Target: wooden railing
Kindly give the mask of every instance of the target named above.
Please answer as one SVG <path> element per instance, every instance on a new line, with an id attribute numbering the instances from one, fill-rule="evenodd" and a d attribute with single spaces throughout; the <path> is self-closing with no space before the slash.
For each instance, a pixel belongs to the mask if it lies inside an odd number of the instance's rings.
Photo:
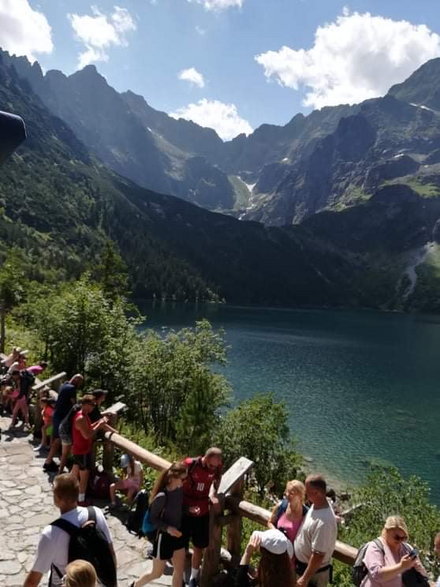
<path id="1" fill-rule="evenodd" d="M 268 510 L 244 500 L 243 499 L 245 477 L 252 467 L 254 463 L 245 457 L 241 457 L 223 474 L 221 483 L 218 491 L 219 501 L 219 509 L 211 508 L 210 521 L 210 543 L 205 552 L 201 577 L 201 587 L 208 587 L 212 585 L 213 577 L 217 574 L 222 557 L 234 566 L 238 564 L 240 558 L 242 525 L 242 519 L 247 518 L 266 527 L 271 514 Z M 135 443 L 116 433 L 106 432 L 104 437 L 122 451 L 131 453 L 137 460 L 159 471 L 169 468 L 171 463 L 165 459 L 140 447 Z M 357 554 L 357 549 L 338 540 L 332 557 L 348 565 L 353 565 Z M 226 551 L 222 548 L 223 530 L 226 526 Z"/>

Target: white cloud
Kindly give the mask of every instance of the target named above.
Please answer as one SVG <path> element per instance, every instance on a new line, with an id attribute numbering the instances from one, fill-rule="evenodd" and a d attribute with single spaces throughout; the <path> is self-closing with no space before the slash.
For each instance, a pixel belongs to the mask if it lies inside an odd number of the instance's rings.
<path id="1" fill-rule="evenodd" d="M 35 55 L 43 53 L 51 53 L 53 49 L 53 45 L 51 35 L 51 28 L 44 14 L 36 10 L 32 9 L 27 0 L 0 0 L 0 46 L 11 53 L 19 55 L 25 55 L 32 61 L 36 59 Z"/>
<path id="2" fill-rule="evenodd" d="M 279 51 L 271 51 L 255 56 L 256 61 L 263 66 L 266 77 L 275 79 L 282 85 L 297 90 L 301 85 L 309 88 L 303 104 L 317 108 L 344 103 L 356 103 L 369 98 L 384 95 L 391 85 L 402 81 L 427 60 L 440 56 L 440 36 L 424 25 L 414 25 L 406 21 L 395 21 L 368 13 L 360 14 L 356 12 L 352 14 L 345 8 L 342 15 L 333 22 L 320 27 L 316 30 L 313 48 L 295 50 L 284 45 Z"/>
<path id="3" fill-rule="evenodd" d="M 203 5 L 206 10 L 213 11 L 221 11 L 229 8 L 236 7 L 241 8 L 243 4 L 244 0 L 187 0 L 188 2 L 197 3 Z"/>
<path id="4" fill-rule="evenodd" d="M 178 76 L 179 80 L 187 81 L 194 85 L 198 86 L 199 88 L 203 88 L 205 85 L 204 76 L 193 67 L 190 68 L 185 69 L 180 72 Z"/>
<path id="5" fill-rule="evenodd" d="M 196 103 L 192 103 L 169 114 L 175 119 L 182 118 L 193 121 L 201 126 L 206 127 L 213 128 L 223 140 L 229 140 L 242 133 L 250 134 L 253 130 L 249 123 L 244 119 L 240 117 L 234 104 L 226 104 L 216 100 L 201 99 Z"/>
<path id="6" fill-rule="evenodd" d="M 78 66 L 81 68 L 92 62 L 108 60 L 108 51 L 111 46 L 127 46 L 126 34 L 131 31 L 136 30 L 136 24 L 127 9 L 115 6 L 112 13 L 108 15 L 103 14 L 94 6 L 92 6 L 92 15 L 69 14 L 68 17 L 78 40 L 84 43 L 85 49 L 79 56 L 79 61 Z"/>

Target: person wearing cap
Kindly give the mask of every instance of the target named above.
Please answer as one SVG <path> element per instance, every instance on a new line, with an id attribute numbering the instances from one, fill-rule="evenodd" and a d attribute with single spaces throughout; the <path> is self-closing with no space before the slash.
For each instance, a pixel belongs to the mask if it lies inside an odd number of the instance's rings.
<path id="1" fill-rule="evenodd" d="M 216 492 L 220 484 L 222 472 L 222 450 L 216 447 L 210 447 L 203 456 L 194 458 L 188 457 L 183 462 L 188 470 L 188 475 L 183 484 L 183 506 L 182 529 L 186 549 L 192 540 L 193 550 L 189 587 L 197 587 L 200 568 L 203 556 L 204 549 L 209 546 L 209 517 L 210 503 L 214 506 L 218 505 L 218 500 Z"/>
<path id="2" fill-rule="evenodd" d="M 126 500 L 127 504 L 131 505 L 136 495 L 143 485 L 143 470 L 142 465 L 139 461 L 135 460 L 133 456 L 128 454 L 122 454 L 120 461 L 120 465 L 123 470 L 123 478 L 115 483 L 112 483 L 109 488 L 111 501 L 110 508 L 117 508 L 116 495 L 116 490 L 126 492 L 127 496 Z"/>
<path id="3" fill-rule="evenodd" d="M 79 478 L 79 504 L 84 506 L 85 500 L 85 494 L 90 473 L 93 464 L 92 459 L 93 438 L 96 432 L 101 429 L 106 429 L 107 421 L 105 417 L 92 424 L 90 420 L 89 416 L 96 404 L 94 396 L 90 394 L 87 394 L 80 399 L 81 409 L 73 416 L 72 427 L 72 451 L 74 466 L 73 464 L 71 474 Z"/>
<path id="4" fill-rule="evenodd" d="M 294 587 L 295 583 L 291 561 L 293 556 L 293 546 L 291 542 L 280 530 L 274 529 L 263 531 L 254 531 L 252 534 L 241 559 L 235 582 L 235 587 L 248 587 L 252 586 L 261 587 Z M 261 556 L 257 570 L 255 574 L 250 574 L 250 562 L 252 555 L 258 550 Z"/>
<path id="5" fill-rule="evenodd" d="M 367 574 L 361 583 L 361 587 L 403 587 L 402 573 L 413 568 L 426 578 L 427 574 L 420 561 L 418 555 L 406 541 L 408 540 L 408 529 L 403 518 L 399 516 L 389 516 L 386 520 L 380 537 L 368 544 L 363 561 L 367 570 Z M 420 582 L 421 585 L 428 584 Z"/>
<path id="6" fill-rule="evenodd" d="M 304 521 L 295 539 L 294 545 L 297 580 L 296 587 L 305 587 L 309 585 L 315 587 L 326 587 L 331 579 L 331 561 L 337 538 L 337 521 L 333 510 L 326 496 L 327 488 L 325 480 L 321 475 L 309 475 L 305 480 L 306 496 L 312 505 L 305 516 Z"/>

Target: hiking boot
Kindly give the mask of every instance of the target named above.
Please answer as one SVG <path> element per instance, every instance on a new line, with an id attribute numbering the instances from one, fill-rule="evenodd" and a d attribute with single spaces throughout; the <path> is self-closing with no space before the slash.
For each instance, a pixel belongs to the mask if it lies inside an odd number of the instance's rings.
<path id="1" fill-rule="evenodd" d="M 194 578 L 190 579 L 190 580 L 188 584 L 188 587 L 198 587 L 199 585 L 198 579 Z"/>

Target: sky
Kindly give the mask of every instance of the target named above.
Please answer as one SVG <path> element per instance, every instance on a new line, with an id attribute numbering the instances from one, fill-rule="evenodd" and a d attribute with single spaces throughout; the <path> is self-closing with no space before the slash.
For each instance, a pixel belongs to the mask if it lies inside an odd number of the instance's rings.
<path id="1" fill-rule="evenodd" d="M 38 60 L 44 71 L 56 68 L 69 75 L 89 64 L 94 64 L 110 85 L 120 92 L 130 90 L 143 96 L 152 107 L 215 129 L 225 141 L 243 132 L 248 134 L 263 123 L 284 125 L 299 112 L 308 113 L 314 109 L 344 103 L 353 103 L 385 94 L 391 85 L 402 81 L 427 60 L 440 56 L 440 0 L 102 0 L 0 0 L 0 47 L 14 54 L 27 56 L 30 61 Z"/>

